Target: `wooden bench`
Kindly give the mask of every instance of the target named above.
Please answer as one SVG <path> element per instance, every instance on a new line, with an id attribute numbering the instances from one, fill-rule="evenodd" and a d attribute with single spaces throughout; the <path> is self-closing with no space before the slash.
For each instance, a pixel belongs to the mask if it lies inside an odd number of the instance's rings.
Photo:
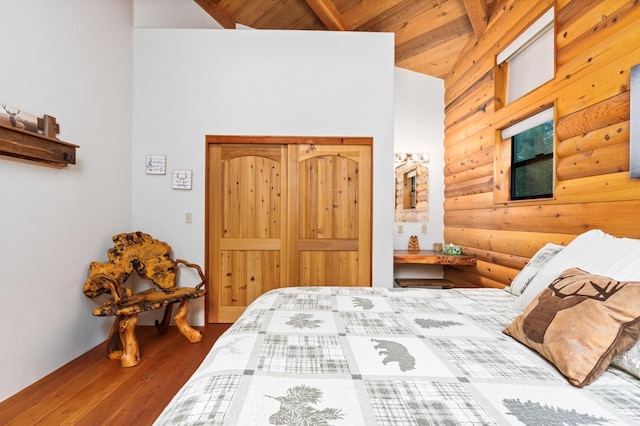
<path id="1" fill-rule="evenodd" d="M 179 309 L 173 318 L 181 333 L 193 344 L 202 341 L 202 334 L 187 323 L 188 300 L 201 297 L 207 292 L 204 288 L 205 277 L 200 267 L 180 259 L 172 260 L 170 245 L 141 232 L 119 234 L 112 237 L 115 246 L 108 250 L 108 263 L 92 262 L 89 269 L 89 276 L 83 287 L 84 294 L 92 298 L 105 293 L 111 294 L 112 298 L 91 310 L 94 316 L 116 316 L 107 341 L 107 352 L 110 359 L 120 359 L 122 367 L 136 366 L 140 361 L 140 354 L 135 332 L 138 313 L 166 307 L 162 323 L 155 321 L 160 334 L 166 332 L 169 326 L 173 303 L 180 302 Z M 194 287 L 176 287 L 176 280 L 179 264 L 195 269 L 202 281 Z M 157 286 L 135 294 L 125 284 L 134 270 L 142 278 L 147 279 Z"/>

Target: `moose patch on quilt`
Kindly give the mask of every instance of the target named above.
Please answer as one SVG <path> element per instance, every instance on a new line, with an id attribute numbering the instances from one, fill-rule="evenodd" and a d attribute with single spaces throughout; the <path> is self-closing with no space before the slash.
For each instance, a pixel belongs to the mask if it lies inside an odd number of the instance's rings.
<path id="1" fill-rule="evenodd" d="M 629 349 L 640 338 L 640 306 L 637 302 L 640 298 L 640 282 L 626 281 L 622 282 L 609 278 L 589 273 L 577 268 L 571 268 L 562 273 L 527 306 L 522 315 L 516 317 L 504 332 L 547 358 L 574 386 L 581 387 L 591 383 L 600 376 L 609 365 L 613 357 Z"/>

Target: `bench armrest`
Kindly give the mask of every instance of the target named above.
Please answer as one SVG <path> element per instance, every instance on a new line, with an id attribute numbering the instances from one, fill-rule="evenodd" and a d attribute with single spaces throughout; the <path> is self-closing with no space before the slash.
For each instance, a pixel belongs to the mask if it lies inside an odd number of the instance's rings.
<path id="1" fill-rule="evenodd" d="M 205 284 L 206 280 L 205 276 L 200 266 L 196 264 L 190 263 L 182 259 L 177 259 L 174 261 L 178 264 L 182 264 L 188 267 L 195 268 L 198 273 L 200 277 L 201 281 L 200 283 L 195 286 L 196 289 L 200 289 Z"/>

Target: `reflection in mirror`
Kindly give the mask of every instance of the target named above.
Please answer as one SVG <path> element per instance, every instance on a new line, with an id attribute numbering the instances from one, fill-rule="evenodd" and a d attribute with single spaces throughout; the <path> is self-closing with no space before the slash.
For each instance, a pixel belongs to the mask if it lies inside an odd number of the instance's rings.
<path id="1" fill-rule="evenodd" d="M 428 218 L 428 170 L 424 163 L 429 160 L 427 154 L 411 154 L 397 153 L 395 157 L 395 177 L 396 181 L 395 222 L 426 222 Z"/>

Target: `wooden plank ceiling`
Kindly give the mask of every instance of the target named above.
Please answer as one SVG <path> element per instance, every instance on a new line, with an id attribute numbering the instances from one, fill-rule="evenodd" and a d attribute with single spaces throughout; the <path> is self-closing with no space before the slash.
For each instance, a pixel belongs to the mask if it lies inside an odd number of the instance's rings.
<path id="1" fill-rule="evenodd" d="M 374 32 L 395 32 L 395 66 L 443 79 L 449 73 L 463 48 L 469 40 L 484 32 L 489 17 L 498 0 L 194 0 L 224 28 L 233 29 L 238 24 L 258 29 L 355 31 Z"/>

